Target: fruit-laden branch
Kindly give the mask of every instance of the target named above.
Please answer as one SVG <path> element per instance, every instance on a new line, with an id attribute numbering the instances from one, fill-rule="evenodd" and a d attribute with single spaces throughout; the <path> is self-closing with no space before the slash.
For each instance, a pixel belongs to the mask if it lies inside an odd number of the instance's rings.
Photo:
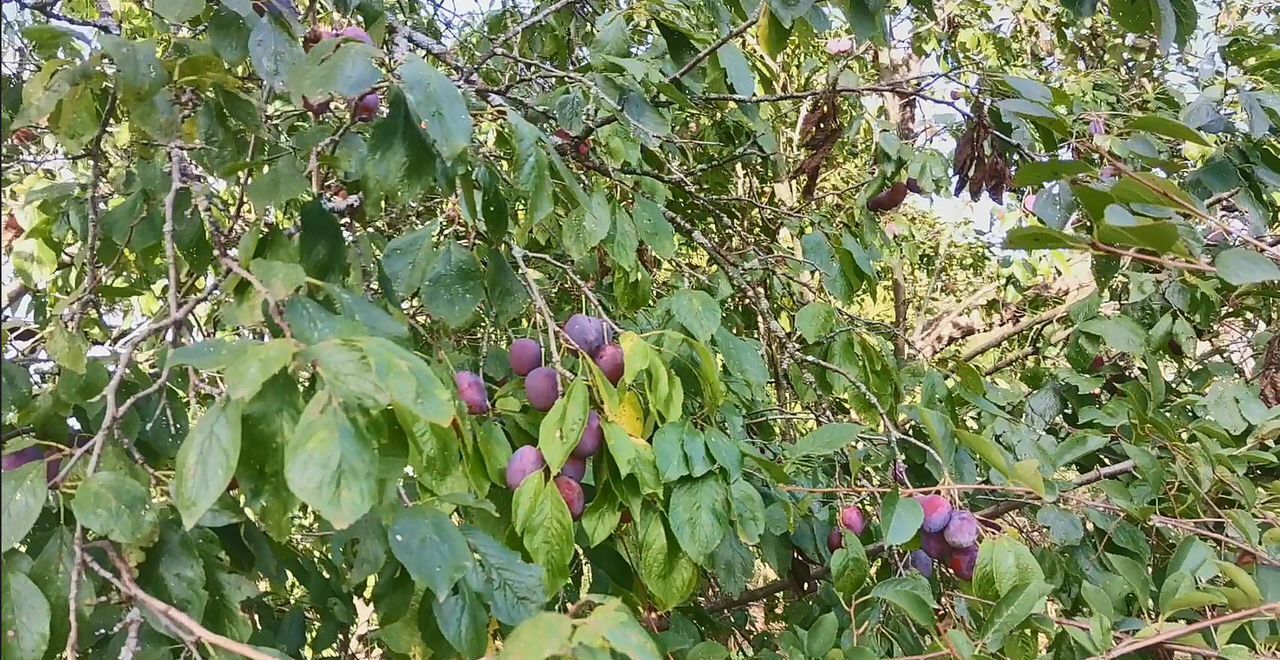
<path id="1" fill-rule="evenodd" d="M 705 610 L 714 613 L 735 609 L 742 606 L 777 594 L 796 586 L 792 579 L 788 577 L 745 592 L 738 597 L 707 603 Z M 1078 489 L 1106 479 L 1134 471 L 1135 461 L 1127 460 L 1116 464 L 1098 469 L 1076 478 L 1062 492 Z M 976 517 L 989 519 L 1002 516 L 1026 506 L 1033 502 L 1026 500 L 1010 500 L 989 507 L 978 512 Z M 868 558 L 873 558 L 883 553 L 885 549 L 882 543 L 875 543 L 864 548 Z M 825 566 L 811 572 L 810 580 L 826 579 L 830 574 L 830 568 Z"/>

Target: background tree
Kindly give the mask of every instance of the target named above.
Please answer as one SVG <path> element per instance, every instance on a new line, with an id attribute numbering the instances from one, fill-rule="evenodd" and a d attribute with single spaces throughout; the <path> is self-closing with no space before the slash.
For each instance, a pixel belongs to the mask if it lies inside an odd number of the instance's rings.
<path id="1" fill-rule="evenodd" d="M 397 2 L 6 0 L 1 125 L 4 140 L 3 581 L 0 652 L 5 657 L 681 657 L 1269 657 L 1280 653 L 1280 336 L 1274 332 L 1280 264 L 1280 39 L 1269 3 L 1130 0 L 1052 2 L 735 0 L 547 3 L 464 8 Z"/>

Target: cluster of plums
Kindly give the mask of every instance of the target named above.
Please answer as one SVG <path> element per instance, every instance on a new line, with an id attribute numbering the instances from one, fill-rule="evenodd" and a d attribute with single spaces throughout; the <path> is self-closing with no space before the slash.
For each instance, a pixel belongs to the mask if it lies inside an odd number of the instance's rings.
<path id="1" fill-rule="evenodd" d="M 954 509 L 947 499 L 938 495 L 926 495 L 913 498 L 922 506 L 924 517 L 921 526 L 921 549 L 910 553 L 909 560 L 913 568 L 926 577 L 933 575 L 933 561 L 944 562 L 959 579 L 967 581 L 972 579 L 979 551 L 978 540 L 980 529 L 977 518 L 968 511 Z M 848 507 L 841 510 L 839 524 L 828 537 L 828 547 L 832 552 L 843 546 L 843 529 L 857 536 L 865 529 L 865 520 L 862 511 L 856 507 Z"/>
<path id="2" fill-rule="evenodd" d="M 373 40 L 365 30 L 357 26 L 349 26 L 340 30 L 316 29 L 309 30 L 303 40 L 304 49 L 308 51 L 316 44 L 331 39 L 347 39 L 373 45 Z M 371 91 L 363 94 L 352 102 L 352 114 L 357 121 L 370 121 L 376 117 L 381 103 L 380 95 Z M 314 102 L 304 97 L 302 106 L 316 117 L 326 114 L 331 110 L 330 99 L 324 99 Z"/>
<path id="3" fill-rule="evenodd" d="M 542 346 L 534 339 L 522 338 L 514 341 L 509 349 L 509 363 L 513 372 L 524 379 L 524 389 L 531 407 L 542 412 L 549 412 L 561 395 L 559 374 L 554 367 L 543 366 Z M 592 359 L 611 383 L 617 385 L 624 372 L 624 356 L 621 348 L 613 343 L 609 326 L 601 319 L 582 314 L 575 314 L 564 324 L 563 331 L 576 347 Z M 580 519 L 585 509 L 585 495 L 580 484 L 586 473 L 588 459 L 600 451 L 603 446 L 603 432 L 598 411 L 591 410 L 588 415 L 581 437 L 554 482 L 575 521 Z M 506 473 L 507 485 L 514 490 L 528 477 L 547 468 L 545 457 L 536 446 L 527 445 L 516 449 L 509 461 Z M 483 379 L 471 371 L 460 371 L 455 374 L 455 382 L 460 398 L 472 415 L 487 414 L 491 409 Z"/>

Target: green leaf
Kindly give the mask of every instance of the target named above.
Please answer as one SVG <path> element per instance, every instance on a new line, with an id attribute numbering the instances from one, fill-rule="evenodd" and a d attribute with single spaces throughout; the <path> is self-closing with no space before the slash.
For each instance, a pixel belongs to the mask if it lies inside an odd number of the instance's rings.
<path id="1" fill-rule="evenodd" d="M 445 513 L 424 504 L 399 509 L 387 532 L 389 547 L 396 558 L 403 564 L 415 581 L 429 589 L 441 600 L 450 594 L 450 590 L 472 565 L 473 559 L 465 537 Z"/>
<path id="2" fill-rule="evenodd" d="M 345 40 L 332 49 L 328 45 L 334 41 L 330 40 L 312 47 L 304 62 L 290 72 L 290 90 L 298 97 L 324 98 L 330 95 L 355 99 L 376 86 L 382 79 L 382 73 L 374 63 L 374 59 L 382 54 L 376 47 L 360 42 Z"/>
<path id="3" fill-rule="evenodd" d="M 442 320 L 452 328 L 459 328 L 469 324 L 480 304 L 485 298 L 483 269 L 473 253 L 453 240 L 437 252 L 421 289 L 421 297 L 428 312 Z"/>
<path id="4" fill-rule="evenodd" d="M 1014 188 L 1028 188 L 1061 179 L 1066 179 L 1093 171 L 1093 166 L 1082 160 L 1058 159 L 1047 159 L 1049 160 L 1030 161 L 1018 166 L 1018 174 L 1014 174 Z"/>
<path id="5" fill-rule="evenodd" d="M 1036 521 L 1048 528 L 1050 538 L 1058 545 L 1075 545 L 1080 542 L 1084 534 L 1083 524 L 1078 516 L 1066 509 L 1052 505 L 1047 505 L 1040 508 L 1036 516 Z"/>
<path id="6" fill-rule="evenodd" d="M 453 160 L 469 148 L 473 129 L 473 123 L 462 94 L 449 78 L 416 55 L 409 55 L 398 70 L 408 104 L 419 118 L 426 123 L 426 130 L 440 155 L 447 160 Z"/>
<path id="7" fill-rule="evenodd" d="M 843 546 L 832 554 L 830 562 L 833 585 L 839 595 L 847 601 L 851 600 L 858 591 L 864 584 L 869 574 L 869 561 L 861 542 L 853 534 L 844 534 Z"/>
<path id="8" fill-rule="evenodd" d="M 682 479 L 672 488 L 668 515 L 672 531 L 683 549 L 699 564 L 706 565 L 709 557 L 729 531 L 728 491 L 721 477 L 716 474 L 708 474 L 694 479 Z"/>
<path id="9" fill-rule="evenodd" d="M 544 572 L 540 566 L 524 562 L 518 554 L 477 529 L 464 528 L 463 532 L 474 554 L 487 588 L 482 594 L 489 604 L 493 616 L 503 623 L 509 625 L 518 625 L 538 612 L 545 601 L 546 588 Z"/>
<path id="10" fill-rule="evenodd" d="M 290 363 L 299 346 L 294 340 L 282 338 L 262 343 L 248 343 L 237 359 L 226 368 L 227 395 L 233 399 L 240 401 L 246 401 L 254 397 L 266 381 Z"/>
<path id="11" fill-rule="evenodd" d="M 45 597 L 28 576 L 18 571 L 12 562 L 6 561 L 3 573 L 3 583 L 0 587 L 0 627 L 5 632 L 0 639 L 0 654 L 7 660 L 40 660 L 45 654 L 50 635 L 50 606 Z"/>
<path id="12" fill-rule="evenodd" d="M 985 594 L 993 599 L 1005 596 L 1016 587 L 1045 580 L 1044 572 L 1028 548 L 1017 541 L 1007 536 L 1001 536 L 985 541 L 981 545 L 973 582 L 976 593 Z"/>
<path id="13" fill-rule="evenodd" d="M 250 34 L 248 47 L 250 60 L 255 70 L 266 84 L 278 91 L 283 91 L 288 77 L 293 68 L 304 59 L 304 54 L 299 43 L 282 23 L 265 16 L 262 20 L 258 20 Z"/>
<path id="14" fill-rule="evenodd" d="M 649 510 L 638 511 L 636 522 L 639 535 L 640 576 L 654 597 L 657 605 L 664 609 L 670 609 L 685 601 L 697 587 L 698 577 L 696 564 L 678 548 L 677 544 L 669 540 L 667 531 L 660 514 Z"/>
<path id="15" fill-rule="evenodd" d="M 1147 332 L 1132 319 L 1126 316 L 1117 316 L 1105 318 L 1095 318 L 1080 325 L 1080 330 L 1087 333 L 1101 336 L 1111 349 L 1140 356 L 1145 350 Z"/>
<path id="16" fill-rule="evenodd" d="M 0 552 L 6 552 L 23 540 L 37 520 L 48 496 L 46 481 L 47 470 L 45 460 L 33 461 L 5 474 L 0 483 L 3 507 L 0 511 Z"/>
<path id="17" fill-rule="evenodd" d="M 823 657 L 835 644 L 838 631 L 836 616 L 834 612 L 828 612 L 818 618 L 810 628 L 806 640 L 806 654 L 810 657 Z"/>
<path id="18" fill-rule="evenodd" d="M 660 428 L 654 435 L 652 441 L 658 473 L 663 482 L 671 482 L 691 473 L 684 448 L 685 441 L 686 427 L 683 423 L 669 423 Z"/>
<path id="19" fill-rule="evenodd" d="M 796 327 L 808 342 L 812 343 L 816 342 L 827 334 L 835 330 L 836 312 L 832 306 L 823 302 L 812 302 L 801 308 L 796 316 Z"/>
<path id="20" fill-rule="evenodd" d="M 740 95 L 749 96 L 755 92 L 755 76 L 750 63 L 744 54 L 737 46 L 731 42 L 726 44 L 716 52 L 717 61 L 724 69 L 731 88 L 736 93 Z"/>
<path id="21" fill-rule="evenodd" d="M 1280 266 L 1266 256 L 1246 248 L 1232 248 L 1223 251 L 1216 256 L 1214 263 L 1220 277 L 1231 284 L 1239 286 L 1256 283 L 1280 280 Z"/>
<path id="22" fill-rule="evenodd" d="M 731 482 L 729 488 L 730 505 L 738 536 L 744 542 L 750 544 L 757 544 L 765 528 L 765 508 L 763 500 L 758 490 L 744 479 L 738 478 Z"/>
<path id="23" fill-rule="evenodd" d="M 607 602 L 595 608 L 587 619 L 581 622 L 574 635 L 574 641 L 589 647 L 599 647 L 606 646 L 617 654 L 635 660 L 660 660 L 664 657 L 648 633 L 635 619 L 620 599 L 609 599 Z"/>
<path id="24" fill-rule="evenodd" d="M 574 553 L 573 524 L 568 508 L 554 483 L 543 479 L 539 474 L 525 480 L 516 491 L 512 505 L 515 527 L 531 557 L 546 571 L 548 591 L 556 592 L 568 577 L 569 564 Z"/>
<path id="25" fill-rule="evenodd" d="M 155 12 L 169 22 L 181 24 L 200 14 L 207 4 L 201 0 L 156 0 L 155 5 Z"/>
<path id="26" fill-rule="evenodd" d="M 864 426 L 852 423 L 830 423 L 822 426 L 807 434 L 784 451 L 784 456 L 789 460 L 794 460 L 805 457 L 820 456 L 828 455 L 852 446 L 862 432 L 866 430 Z"/>
<path id="27" fill-rule="evenodd" d="M 1152 132 L 1181 141 L 1191 142 L 1205 146 L 1211 145 L 1200 132 L 1179 121 L 1156 115 L 1145 115 L 1133 119 L 1125 128 L 1129 131 L 1145 131 Z"/>
<path id="28" fill-rule="evenodd" d="M 888 493 L 882 501 L 881 510 L 881 526 L 883 531 L 884 543 L 889 546 L 901 545 L 914 538 L 924 520 L 924 514 L 921 505 L 913 498 L 902 498 L 896 493 Z"/>
<path id="29" fill-rule="evenodd" d="M 307 274 L 316 279 L 338 282 L 348 271 L 347 249 L 341 228 L 336 218 L 324 208 L 319 200 L 313 200 L 303 207 L 301 215 L 301 232 L 299 242 L 299 248 L 301 255 L 301 263 Z"/>
<path id="30" fill-rule="evenodd" d="M 285 446 L 284 475 L 290 489 L 305 503 L 314 508 L 337 529 L 342 529 L 352 524 L 370 510 L 376 499 L 378 490 L 377 477 L 378 456 L 366 437 L 361 436 L 341 409 L 338 401 L 330 391 L 322 391 L 313 396 L 300 417 L 291 437 Z"/>
<path id="31" fill-rule="evenodd" d="M 307 193 L 310 189 L 309 182 L 293 157 L 286 156 L 273 162 L 265 173 L 255 176 L 246 189 L 248 198 L 255 208 L 264 212 L 269 207 L 280 208 L 286 203 Z"/>
<path id="32" fill-rule="evenodd" d="M 768 6 L 772 15 L 776 16 L 783 26 L 791 28 L 795 20 L 804 16 L 808 13 L 814 4 L 814 0 L 768 0 Z"/>
<path id="33" fill-rule="evenodd" d="M 237 402 L 219 402 L 211 405 L 190 432 L 176 456 L 173 486 L 175 504 L 187 529 L 192 528 L 226 490 L 234 474 L 241 450 L 241 405 Z M 235 383 L 229 379 L 229 388 Z M 254 388 L 255 393 L 262 383 Z"/>
<path id="34" fill-rule="evenodd" d="M 935 604 L 927 581 L 919 577 L 899 577 L 882 581 L 873 588 L 871 595 L 888 601 L 896 606 L 917 623 L 927 628 L 932 628 L 936 622 L 933 608 Z"/>
<path id="35" fill-rule="evenodd" d="M 1150 603 L 1150 593 L 1153 587 L 1148 569 L 1141 563 L 1127 556 L 1111 553 L 1105 553 L 1111 565 L 1121 576 L 1130 587 L 1140 606 L 1145 607 Z"/>
<path id="36" fill-rule="evenodd" d="M 98 471 L 81 483 L 71 503 L 71 508 L 80 523 L 98 534 L 120 543 L 133 543 L 144 537 L 151 528 L 148 518 L 150 511 L 150 499 L 143 485 L 119 472 Z"/>
<path id="37" fill-rule="evenodd" d="M 543 612 L 526 621 L 511 632 L 504 642 L 500 658 L 508 660 L 540 660 L 559 655 L 569 647 L 570 638 L 573 633 L 573 623 L 570 618 L 562 614 L 551 612 Z"/>
<path id="38" fill-rule="evenodd" d="M 544 417 L 539 427 L 538 438 L 538 447 L 552 472 L 558 472 L 580 441 L 589 413 L 590 394 L 586 382 L 582 379 L 575 379 Z"/>
<path id="39" fill-rule="evenodd" d="M 1039 469 L 1040 462 L 1034 458 L 1016 462 L 1011 469 L 1011 480 L 1029 488 L 1041 497 L 1045 496 L 1045 485 Z"/>
<path id="40" fill-rule="evenodd" d="M 1030 616 L 1042 608 L 1045 597 L 1052 593 L 1053 587 L 1043 582 L 1032 582 L 1015 587 L 998 601 L 985 621 L 981 635 L 987 645 L 992 648 L 999 648 L 1003 643 L 1004 637 Z"/>
<path id="41" fill-rule="evenodd" d="M 1036 226 L 1014 228 L 1009 231 L 1004 242 L 1004 248 L 1011 250 L 1070 249 L 1085 249 L 1089 246 L 1087 240 L 1075 235 L 1046 227 Z"/>
<path id="42" fill-rule="evenodd" d="M 489 619 L 479 599 L 473 591 L 463 581 L 435 607 L 439 629 L 450 645 L 464 657 L 477 658 L 484 656 L 489 641 L 488 630 Z"/>
<path id="43" fill-rule="evenodd" d="M 249 266 L 250 273 L 257 277 L 278 301 L 283 301 L 291 296 L 306 284 L 306 272 L 299 264 L 290 262 L 277 261 L 266 259 L 254 259 Z"/>
<path id="44" fill-rule="evenodd" d="M 438 228 L 434 223 L 430 226 L 410 232 L 389 241 L 383 254 L 382 268 L 399 298 L 406 298 L 415 294 L 425 280 L 436 254 L 432 239 Z"/>
<path id="45" fill-rule="evenodd" d="M 613 221 L 614 207 L 602 189 L 597 189 L 592 194 L 584 207 L 570 214 L 564 223 L 561 237 L 567 254 L 574 259 L 580 259 L 607 237 Z"/>

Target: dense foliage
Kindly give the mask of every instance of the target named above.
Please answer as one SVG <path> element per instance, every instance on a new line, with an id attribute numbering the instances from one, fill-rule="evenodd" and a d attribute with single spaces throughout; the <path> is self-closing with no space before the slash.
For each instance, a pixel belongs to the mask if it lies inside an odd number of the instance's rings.
<path id="1" fill-rule="evenodd" d="M 243 0 L 5 0 L 4 13 L 3 585 L 1 654 L 6 659 L 236 657 L 1024 658 L 1276 656 L 1280 645 L 1280 34 L 1271 2 L 1170 0 L 908 0 L 644 0 L 449 7 L 429 2 Z"/>

